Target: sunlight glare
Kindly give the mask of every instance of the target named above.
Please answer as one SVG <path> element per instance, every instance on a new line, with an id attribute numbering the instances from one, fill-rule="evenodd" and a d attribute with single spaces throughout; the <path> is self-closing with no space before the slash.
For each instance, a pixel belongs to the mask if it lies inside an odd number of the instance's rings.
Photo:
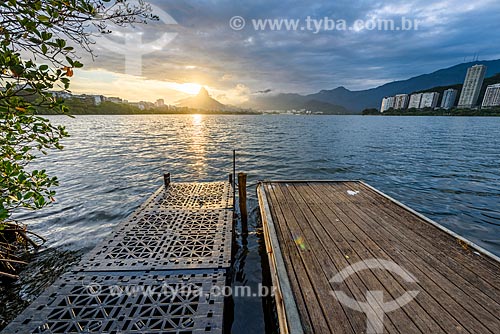
<path id="1" fill-rule="evenodd" d="M 185 84 L 180 84 L 177 86 L 177 90 L 185 93 L 194 95 L 198 94 L 200 90 L 202 87 L 201 85 L 194 83 L 183 83 Z"/>
<path id="2" fill-rule="evenodd" d="M 192 117 L 192 124 L 196 126 L 199 125 L 201 125 L 203 118 L 203 116 L 199 114 L 193 114 Z"/>

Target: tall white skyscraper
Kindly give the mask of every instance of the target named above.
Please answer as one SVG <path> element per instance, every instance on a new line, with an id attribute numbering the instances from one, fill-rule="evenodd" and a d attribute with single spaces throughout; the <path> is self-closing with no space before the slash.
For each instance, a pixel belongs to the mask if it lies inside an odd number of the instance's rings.
<path id="1" fill-rule="evenodd" d="M 415 109 L 419 109 L 423 94 L 421 93 L 416 93 L 418 94 L 413 94 L 411 95 L 408 107 L 410 109 L 414 108 Z"/>
<path id="2" fill-rule="evenodd" d="M 409 95 L 407 94 L 399 94 L 394 97 L 394 109 L 398 109 L 396 110 L 403 109 L 407 109 L 409 100 Z"/>
<path id="3" fill-rule="evenodd" d="M 475 65 L 468 69 L 459 101 L 458 106 L 460 108 L 470 108 L 476 106 L 477 102 L 482 86 L 486 73 L 487 67 L 483 65 Z"/>
<path id="4" fill-rule="evenodd" d="M 446 109 L 450 109 L 454 106 L 456 99 L 458 91 L 454 89 L 449 89 L 445 91 L 444 90 L 443 97 L 441 104 L 441 108 Z"/>
<path id="5" fill-rule="evenodd" d="M 484 108 L 500 106 L 500 83 L 488 86 L 483 100 L 482 107 Z"/>
<path id="6" fill-rule="evenodd" d="M 430 92 L 428 93 L 424 93 L 421 100 L 420 107 L 421 109 L 426 108 L 435 108 L 437 105 L 439 98 L 440 94 L 436 92 Z"/>
<path id="7" fill-rule="evenodd" d="M 383 98 L 380 111 L 382 113 L 390 109 L 390 108 L 394 108 L 394 101 L 395 101 L 394 97 L 387 97 Z"/>

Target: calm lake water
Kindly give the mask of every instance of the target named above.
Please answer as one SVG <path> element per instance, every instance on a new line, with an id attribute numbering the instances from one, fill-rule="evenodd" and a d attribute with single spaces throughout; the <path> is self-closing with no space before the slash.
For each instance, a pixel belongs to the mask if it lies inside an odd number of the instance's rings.
<path id="1" fill-rule="evenodd" d="M 427 216 L 494 253 L 500 256 L 500 118 L 382 117 L 337 116 L 81 116 L 76 118 L 52 117 L 54 122 L 66 125 L 72 137 L 65 140 L 65 150 L 42 158 L 39 165 L 60 178 L 56 205 L 37 213 L 28 213 L 18 216 L 33 230 L 48 238 L 48 249 L 38 256 L 23 276 L 23 280 L 9 296 L 0 315 L 5 321 L 19 310 L 20 299 L 28 300 L 77 259 L 80 254 L 89 250 L 110 232 L 114 226 L 137 208 L 162 182 L 163 172 L 170 172 L 174 181 L 210 181 L 226 179 L 232 168 L 232 150 L 237 149 L 237 170 L 247 172 L 250 186 L 263 179 L 362 179 Z M 262 280 L 261 253 L 262 239 L 260 233 L 255 187 L 249 189 L 250 201 L 250 234 L 247 239 L 238 238 L 239 249 L 236 258 L 234 284 L 256 287 Z M 234 300 L 233 333 L 262 333 L 265 326 L 262 299 Z"/>

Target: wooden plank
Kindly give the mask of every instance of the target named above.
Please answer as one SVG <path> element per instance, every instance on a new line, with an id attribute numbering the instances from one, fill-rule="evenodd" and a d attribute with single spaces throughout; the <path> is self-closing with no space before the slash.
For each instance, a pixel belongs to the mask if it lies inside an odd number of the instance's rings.
<path id="1" fill-rule="evenodd" d="M 497 293 L 492 288 L 485 290 L 480 289 L 474 285 L 481 284 L 480 275 L 475 274 L 474 283 L 469 282 L 460 275 L 467 270 L 462 267 L 451 269 L 448 265 L 453 265 L 457 264 L 452 257 L 441 252 L 431 243 L 425 238 L 419 236 L 414 230 L 418 230 L 417 224 L 408 222 L 399 216 L 388 215 L 385 219 L 380 219 L 380 215 L 377 215 L 381 222 L 388 221 L 388 227 L 393 227 L 393 231 L 401 231 L 400 233 L 408 238 L 406 245 L 411 246 L 416 250 L 417 257 L 421 258 L 427 264 L 426 267 L 430 267 L 436 270 L 447 280 L 451 282 L 456 288 L 461 290 L 471 298 L 474 299 L 479 307 L 475 305 L 470 309 L 476 313 L 476 317 L 485 321 L 489 318 L 489 323 L 497 317 L 492 312 L 497 304 L 494 296 L 489 295 Z M 376 208 L 372 207 L 364 202 L 360 202 L 360 206 L 367 208 L 367 211 L 372 213 L 373 216 L 381 211 L 384 207 Z M 400 221 L 407 222 L 407 227 L 402 230 L 394 228 L 396 224 L 404 224 Z M 360 192 L 359 200 L 363 200 L 363 194 Z M 420 241 L 417 243 L 409 242 L 416 239 Z M 467 304 L 467 302 L 459 301 L 463 304 Z M 348 189 L 344 185 L 344 190 Z M 497 295 L 496 300 L 500 299 Z M 433 233 L 433 237 L 437 236 Z M 347 196 L 342 193 L 342 196 Z"/>
<path id="2" fill-rule="evenodd" d="M 302 289 L 297 291 L 297 287 L 301 286 L 298 281 L 298 277 L 292 264 L 291 259 L 291 254 L 295 251 L 293 248 L 289 248 L 289 243 L 278 240 L 279 243 L 283 246 L 282 251 L 283 257 L 289 278 L 293 293 L 294 293 L 296 303 L 302 323 L 303 330 L 307 333 L 310 333 L 313 329 L 311 320 L 305 302 L 308 297 L 304 297 L 312 294 L 312 287 L 309 281 L 304 282 L 302 285 Z M 282 228 L 277 222 L 283 219 L 280 207 L 278 206 L 273 206 L 270 210 L 274 222 L 276 222 L 275 227 L 278 239 L 282 236 Z M 266 193 L 266 198 L 269 199 L 268 204 L 273 201 L 274 194 L 268 189 L 263 189 Z M 327 328 L 326 322 L 321 325 L 325 328 Z M 300 267 L 298 267 L 297 271 L 300 276 Z M 268 188 L 273 187 L 270 185 L 264 185 Z M 321 318 L 319 322 L 321 323 Z"/>
<path id="3" fill-rule="evenodd" d="M 359 221 L 369 223 L 382 229 L 388 235 L 397 235 L 400 242 L 401 247 L 412 252 L 412 256 L 406 256 L 407 267 L 419 270 L 425 277 L 420 280 L 421 285 L 433 293 L 440 296 L 439 300 L 445 308 L 453 311 L 458 321 L 472 333 L 490 333 L 487 327 L 494 326 L 497 322 L 493 316 L 478 303 L 473 303 L 467 295 L 460 289 L 456 287 L 452 281 L 441 273 L 445 268 L 435 261 L 432 261 L 432 254 L 428 253 L 425 248 L 419 245 L 426 240 L 422 238 L 410 238 L 406 235 L 412 231 L 405 229 L 398 229 L 396 223 L 401 224 L 400 220 L 392 222 L 381 219 L 380 215 L 373 211 L 369 205 L 363 205 L 363 210 L 360 209 L 361 205 L 357 206 L 352 204 L 353 200 L 348 198 L 347 191 L 350 188 L 340 183 L 339 188 L 344 191 L 337 191 L 331 192 L 345 202 L 350 201 L 350 209 L 352 213 L 356 214 Z"/>
<path id="4" fill-rule="evenodd" d="M 485 256 L 484 261 L 488 262 L 488 264 L 495 267 L 500 268 L 500 257 L 495 255 L 467 239 L 455 233 L 449 229 L 437 223 L 414 210 L 409 207 L 385 194 L 373 187 L 362 181 L 358 181 L 363 185 L 371 190 L 375 193 L 379 195 L 400 207 L 405 211 L 414 215 L 418 217 L 427 223 L 435 227 L 444 232 L 446 235 L 451 236 L 463 242 L 479 252 L 480 254 Z"/>
<path id="5" fill-rule="evenodd" d="M 367 234 L 373 242 L 364 244 L 370 249 L 370 254 L 393 261 L 401 265 L 400 259 L 395 255 L 402 252 L 393 242 L 395 240 L 389 240 L 389 244 L 384 242 L 385 236 L 380 235 L 379 232 L 370 225 L 362 225 L 359 220 L 355 220 L 353 216 L 345 205 L 341 203 L 334 205 L 330 202 L 328 206 L 322 205 L 332 211 L 339 218 L 339 222 L 344 225 L 354 233 L 358 235 Z M 439 304 L 426 290 L 422 290 L 416 298 L 417 304 L 428 313 L 433 320 L 438 323 L 443 332 L 448 333 L 458 332 L 462 333 L 466 332 L 457 320 L 447 313 L 446 309 Z M 321 198 L 328 198 L 333 195 L 328 189 L 319 190 L 316 186 L 313 191 L 318 192 Z M 433 326 L 436 331 L 431 333 L 437 333 L 441 332 Z M 418 313 L 424 319 L 425 315 Z"/>
<path id="6" fill-rule="evenodd" d="M 384 251 L 364 232 L 360 230 L 353 224 L 349 225 L 345 225 L 341 219 L 328 206 L 315 204 L 321 202 L 321 196 L 327 196 L 323 193 L 324 187 L 312 187 L 308 185 L 302 188 L 304 188 L 302 193 L 310 199 L 310 206 L 320 220 L 332 223 L 328 230 L 329 236 L 337 234 L 342 237 L 342 244 L 352 244 L 354 249 L 354 256 L 350 257 L 349 263 L 353 264 L 361 260 L 371 257 L 387 260 L 391 260 L 390 256 Z M 439 333 L 441 329 L 434 319 L 417 303 L 410 303 L 402 309 L 405 313 L 406 321 L 399 319 L 395 319 L 397 322 L 396 326 L 408 326 L 407 321 L 413 322 L 423 333 Z M 404 285 L 399 283 L 397 275 L 386 271 L 375 271 L 374 274 L 380 282 L 384 283 L 393 300 L 397 298 L 406 292 Z"/>
<path id="7" fill-rule="evenodd" d="M 367 185 L 361 182 L 290 182 L 263 182 L 268 214 L 274 225 L 275 241 L 280 244 L 285 269 L 305 333 L 343 333 L 364 332 L 366 328 L 366 316 L 341 304 L 325 292 L 335 287 L 329 281 L 338 271 L 359 261 L 375 258 L 391 261 L 409 270 L 417 279 L 420 292 L 414 300 L 399 310 L 384 315 L 385 333 L 497 333 L 500 326 L 500 263 L 496 257 L 474 244 L 459 237 Z M 363 301 L 363 291 L 381 287 L 393 300 L 408 290 L 407 285 L 396 273 L 380 270 L 368 270 L 350 275 L 343 284 L 355 299 Z M 466 250 L 456 243 L 457 238 L 473 250 Z M 360 191 L 350 196 L 348 190 Z"/>
<path id="8" fill-rule="evenodd" d="M 308 265 L 301 256 L 293 239 L 292 232 L 283 224 L 288 218 L 285 216 L 286 210 L 282 210 L 282 206 L 276 206 L 276 215 L 282 218 L 277 220 L 276 226 L 279 226 L 278 233 L 281 243 L 285 245 L 284 251 L 286 255 L 285 259 L 288 272 L 292 272 L 296 279 L 292 283 L 292 287 L 296 297 L 302 295 L 299 306 L 303 310 L 301 314 L 303 322 L 309 320 L 309 322 L 303 325 L 305 331 L 309 333 L 333 333 L 320 307 L 318 307 L 319 302 L 316 296 L 315 291 L 310 278 L 307 273 L 306 269 Z M 274 199 L 274 203 L 280 203 L 273 189 L 267 189 L 269 197 Z"/>
<path id="9" fill-rule="evenodd" d="M 474 298 L 480 298 L 479 303 L 488 306 L 500 299 L 500 279 L 497 273 L 500 272 L 500 267 L 493 273 L 490 268 L 484 266 L 482 260 L 489 261 L 488 257 L 475 254 L 469 249 L 465 249 L 457 244 L 455 247 L 450 247 L 450 242 L 444 243 L 435 239 L 441 239 L 444 237 L 434 234 L 434 238 L 431 244 L 424 238 L 420 245 L 433 253 L 435 259 L 441 262 L 447 267 L 445 274 L 455 276 L 462 287 L 465 286 L 475 290 L 475 293 L 471 296 Z M 409 216 L 407 212 L 398 212 L 395 210 L 387 210 L 382 204 L 379 209 L 387 214 L 387 216 L 397 220 L 404 218 L 402 223 L 408 230 L 413 232 L 421 237 L 425 237 L 425 233 L 433 233 L 422 227 L 418 228 L 411 222 L 415 221 L 415 217 Z M 483 272 L 492 274 L 492 281 L 486 281 L 480 273 Z M 446 254 L 443 250 L 446 244 L 448 245 Z M 475 270 L 469 267 L 475 262 Z"/>
<path id="10" fill-rule="evenodd" d="M 297 308 L 286 269 L 273 220 L 269 207 L 265 191 L 262 189 L 263 185 L 260 185 L 257 190 L 259 193 L 259 204 L 261 211 L 266 242 L 269 246 L 267 249 L 270 265 L 273 270 L 272 277 L 274 286 L 277 287 L 279 294 L 277 298 L 280 328 L 286 329 L 282 333 L 293 333 L 302 334 L 303 330 L 300 319 L 299 312 Z"/>
<path id="11" fill-rule="evenodd" d="M 303 228 L 302 231 L 306 245 L 311 250 L 311 256 L 316 256 L 318 263 L 320 263 L 330 290 L 335 290 L 328 281 L 336 275 L 341 270 L 351 264 L 346 260 L 346 256 L 335 247 L 331 247 L 339 243 L 328 243 L 327 237 L 328 233 L 314 215 L 314 214 L 295 190 L 294 185 L 286 186 L 281 185 L 280 189 L 287 198 L 292 198 L 297 205 L 290 208 L 299 222 L 308 222 L 309 228 Z M 363 288 L 369 291 L 370 281 L 376 279 L 368 273 L 368 275 L 353 275 L 352 279 L 345 282 L 355 300 L 363 300 L 365 296 Z M 357 332 L 366 330 L 366 317 L 361 313 L 340 305 L 349 318 L 351 323 Z M 397 329 L 395 325 L 403 319 L 396 319 L 385 323 L 385 328 L 390 333 L 400 333 L 401 331 Z M 414 328 L 406 328 L 406 333 L 422 333 Z M 338 303 L 331 295 L 327 297 L 333 302 Z M 344 250 L 351 247 L 349 245 L 345 245 Z M 380 322 L 385 319 L 379 319 Z"/>
<path id="12" fill-rule="evenodd" d="M 409 211 L 400 203 L 387 197 L 381 199 L 377 196 L 379 199 L 377 207 L 388 215 L 393 217 L 400 218 L 401 222 L 406 228 L 410 229 L 422 237 L 432 233 L 433 238 L 431 246 L 434 251 L 439 254 L 439 258 L 443 260 L 459 274 L 471 279 L 474 284 L 480 279 L 481 289 L 486 290 L 494 289 L 495 299 L 500 298 L 500 275 L 497 274 L 500 270 L 500 262 L 496 261 L 494 255 L 482 254 L 474 251 L 473 244 L 454 234 L 452 236 L 465 244 L 456 243 L 450 244 L 450 236 L 445 229 L 438 229 L 441 231 L 436 231 L 437 226 L 435 222 L 424 220 L 427 222 L 433 222 L 428 224 L 420 224 L 418 229 L 413 222 L 422 219 L 420 215 L 413 211 Z M 484 271 L 493 276 L 493 281 L 486 281 L 480 276 L 476 274 L 478 270 Z M 370 193 L 379 194 L 375 189 L 365 184 L 363 184 Z M 398 206 L 392 206 L 389 211 L 385 204 L 394 202 Z M 464 249 L 464 245 L 472 245 L 468 249 Z M 374 196 L 370 199 L 374 202 Z M 446 254 L 443 250 L 446 249 Z M 470 274 L 473 275 L 472 279 Z"/>

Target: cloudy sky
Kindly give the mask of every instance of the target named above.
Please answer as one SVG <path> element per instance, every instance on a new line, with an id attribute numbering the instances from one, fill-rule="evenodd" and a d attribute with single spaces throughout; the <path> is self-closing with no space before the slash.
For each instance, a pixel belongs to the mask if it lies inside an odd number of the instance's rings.
<path id="1" fill-rule="evenodd" d="M 468 2 L 460 0 L 417 1 L 413 0 L 335 0 L 323 1 L 297 0 L 293 1 L 255 0 L 242 1 L 228 0 L 149 0 L 161 21 L 133 28 L 121 29 L 111 36 L 96 39 L 95 52 L 98 57 L 93 61 L 84 55 L 85 68 L 76 72 L 72 86 L 74 93 L 89 93 L 119 96 L 134 101 L 164 99 L 169 104 L 197 91 L 200 86 L 206 86 L 212 95 L 224 103 L 239 104 L 258 94 L 272 94 L 281 92 L 310 93 L 342 86 L 352 90 L 366 89 L 392 81 L 411 77 L 472 60 L 476 54 L 480 60 L 500 59 L 500 0 L 476 0 Z M 355 20 L 373 21 L 393 19 L 395 28 L 401 27 L 402 18 L 418 23 L 418 30 L 378 31 L 354 27 Z M 301 20 L 297 30 L 263 31 L 254 28 L 254 19 Z M 324 23 L 325 16 L 336 22 L 338 30 L 331 31 Z M 238 30 L 232 28 L 229 23 L 234 16 L 242 17 L 247 25 L 241 28 L 241 20 L 232 21 Z M 322 24 L 318 32 L 312 20 Z M 342 31 L 344 21 L 347 29 Z M 306 21 L 310 17 L 310 27 Z"/>

